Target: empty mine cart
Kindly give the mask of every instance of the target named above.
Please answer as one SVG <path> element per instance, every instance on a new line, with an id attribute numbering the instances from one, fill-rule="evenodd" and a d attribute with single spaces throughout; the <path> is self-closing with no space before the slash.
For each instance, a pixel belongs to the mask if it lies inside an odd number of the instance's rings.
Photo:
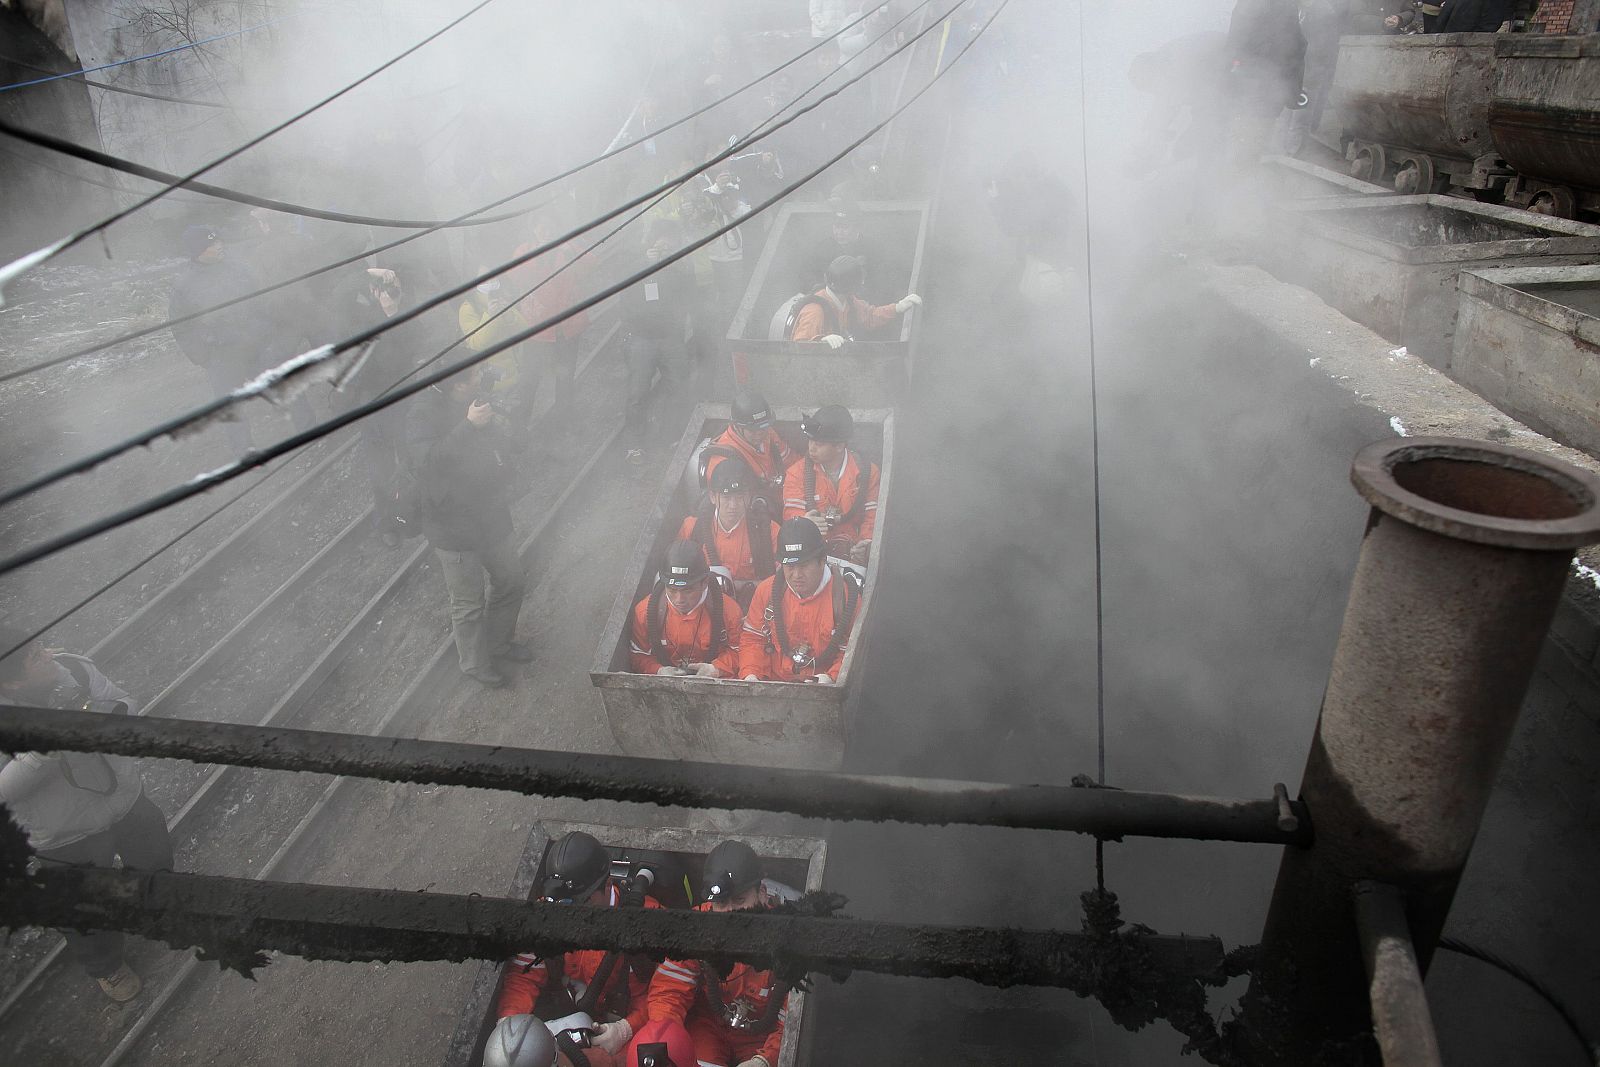
<path id="1" fill-rule="evenodd" d="M 712 815 L 701 815 L 702 825 L 695 828 L 603 825 L 547 820 L 532 825 L 507 897 L 530 902 L 531 906 L 578 907 L 585 905 L 537 903 L 552 844 L 571 831 L 584 831 L 599 840 L 612 858 L 612 876 L 621 883 L 648 869 L 649 895 L 664 908 L 689 908 L 703 900 L 703 887 L 699 884 L 705 857 L 721 842 L 732 837 L 749 844 L 761 861 L 768 892 L 780 898 L 796 898 L 800 893 L 821 888 L 826 860 L 825 839 L 714 831 Z M 487 1038 L 497 1022 L 496 1005 L 510 962 L 486 962 L 480 965 L 458 1019 L 445 1055 L 443 1067 L 480 1067 Z M 790 991 L 783 1041 L 776 1067 L 794 1067 L 807 1062 L 806 994 L 799 990 Z M 546 993 L 536 1005 L 537 1016 L 560 1020 L 572 1009 L 567 999 Z"/>
<path id="2" fill-rule="evenodd" d="M 654 585 L 667 548 L 702 497 L 697 456 L 704 444 L 727 428 L 730 412 L 728 405 L 702 405 L 692 414 L 626 569 L 600 641 L 590 678 L 600 692 L 613 738 L 623 753 L 632 755 L 811 769 L 838 769 L 842 764 L 852 709 L 859 700 L 861 672 L 872 634 L 875 594 L 883 569 L 880 552 L 868 569 L 851 636 L 834 685 L 635 674 L 629 671 L 631 611 Z M 885 523 L 891 517 L 894 423 L 892 411 L 856 408 L 852 449 L 881 467 L 874 546 L 884 544 Z M 774 406 L 775 428 L 794 445 L 800 446 L 799 409 Z"/>
<path id="3" fill-rule="evenodd" d="M 924 309 L 916 306 L 880 329 L 856 337 L 835 351 L 822 342 L 786 340 L 798 305 L 821 288 L 823 271 L 840 250 L 831 238 L 837 208 L 823 203 L 790 203 L 781 208 L 726 337 L 721 390 L 729 396 L 736 386 L 752 385 L 774 405 L 816 406 L 833 402 L 848 407 L 890 407 L 901 394 L 911 375 Z M 854 248 L 864 252 L 867 284 L 860 295 L 870 304 L 894 303 L 921 286 L 930 204 L 925 200 L 864 201 L 854 206 L 862 237 Z"/>

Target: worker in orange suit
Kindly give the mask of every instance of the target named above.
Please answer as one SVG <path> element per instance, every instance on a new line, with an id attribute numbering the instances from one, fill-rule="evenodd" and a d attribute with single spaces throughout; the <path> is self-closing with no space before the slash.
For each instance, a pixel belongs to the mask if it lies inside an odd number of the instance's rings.
<path id="1" fill-rule="evenodd" d="M 801 428 L 807 440 L 807 455 L 786 471 L 783 492 L 783 519 L 803 517 L 815 523 L 827 543 L 830 554 L 864 566 L 868 560 L 874 533 L 880 477 L 878 467 L 848 447 L 854 428 L 852 415 L 842 406 L 829 405 L 802 419 Z"/>
<path id="2" fill-rule="evenodd" d="M 742 610 L 738 602 L 724 592 L 720 583 L 712 580 L 707 559 L 699 543 L 679 539 L 668 548 L 664 569 L 650 594 L 635 605 L 630 635 L 631 666 L 634 673 L 711 678 L 738 677 Z"/>
<path id="3" fill-rule="evenodd" d="M 720 966 L 704 961 L 667 959 L 658 966 L 648 992 L 648 1024 L 638 1032 L 623 1061 L 633 1065 L 640 1046 L 663 1041 L 671 1050 L 691 1042 L 697 1062 L 704 1067 L 776 1067 L 783 1038 L 789 986 L 772 973 L 741 962 Z M 707 856 L 702 884 L 706 900 L 695 910 L 716 912 L 757 910 L 772 906 L 763 882 L 760 861 L 748 844 L 732 840 L 721 843 Z"/>
<path id="4" fill-rule="evenodd" d="M 655 965 L 648 957 L 604 950 L 578 950 L 547 960 L 529 952 L 515 956 L 506 968 L 496 1006 L 496 1018 L 532 1014 L 540 1006 L 545 1016 L 556 1019 L 582 1011 L 596 1021 L 591 1033 L 591 1067 L 599 1067 L 600 1059 L 592 1049 L 602 1050 L 608 1057 L 617 1057 L 647 1020 L 647 994 Z M 622 885 L 611 875 L 611 858 L 600 841 L 583 831 L 572 831 L 557 840 L 550 850 L 541 897 L 543 903 L 580 904 L 599 907 L 639 906 L 659 909 L 660 903 L 644 894 L 640 885 Z M 598 989 L 593 988 L 602 969 L 606 970 Z"/>
<path id="5" fill-rule="evenodd" d="M 864 268 L 860 259 L 850 256 L 839 256 L 830 263 L 826 272 L 826 286 L 796 306 L 789 335 L 793 341 L 822 341 L 837 351 L 845 342 L 885 326 L 897 316 L 922 303 L 921 297 L 913 293 L 892 304 L 872 306 L 858 295 L 864 286 Z"/>
<path id="6" fill-rule="evenodd" d="M 774 574 L 778 524 L 764 502 L 754 496 L 759 483 L 751 468 L 740 457 L 730 457 L 712 471 L 710 490 L 697 511 L 684 519 L 678 534 L 680 540 L 694 542 L 701 547 L 712 572 L 720 574 L 733 584 L 732 595 L 743 605 L 747 604 L 758 582 Z"/>
<path id="7" fill-rule="evenodd" d="M 723 460 L 732 456 L 742 458 L 750 468 L 772 491 L 763 486 L 756 496 L 772 504 L 775 511 L 785 471 L 799 456 L 775 429 L 770 409 L 764 397 L 756 392 L 741 392 L 734 397 L 729 427 L 708 445 L 701 453 L 704 473 L 701 484 L 709 484 L 709 477 Z"/>
<path id="8" fill-rule="evenodd" d="M 859 606 L 861 587 L 854 571 L 827 560 L 825 544 L 817 525 L 804 517 L 786 520 L 779 529 L 778 572 L 758 585 L 745 616 L 738 672 L 746 681 L 773 681 L 833 684 L 837 679 Z"/>

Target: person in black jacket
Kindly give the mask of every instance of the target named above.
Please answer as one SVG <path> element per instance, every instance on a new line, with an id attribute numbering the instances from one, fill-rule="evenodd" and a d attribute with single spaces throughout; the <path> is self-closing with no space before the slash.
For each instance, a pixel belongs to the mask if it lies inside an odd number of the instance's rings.
<path id="1" fill-rule="evenodd" d="M 644 433 L 652 401 L 670 417 L 678 414 L 688 390 L 691 367 L 686 340 L 694 283 L 684 262 L 676 263 L 661 269 L 619 295 L 619 304 L 624 360 L 629 376 L 624 431 L 628 462 L 636 465 L 642 462 Z M 683 244 L 681 227 L 671 219 L 655 219 L 647 226 L 644 242 L 646 260 L 656 262 Z M 650 385 L 658 370 L 660 379 L 653 393 Z"/>
<path id="2" fill-rule="evenodd" d="M 1238 0 L 1230 18 L 1227 43 L 1229 55 L 1228 82 L 1232 113 L 1234 163 L 1252 165 L 1265 149 L 1275 121 L 1285 108 L 1297 106 L 1302 90 L 1307 42 L 1301 29 L 1299 7 L 1297 0 Z"/>
<path id="3" fill-rule="evenodd" d="M 1444 33 L 1483 32 L 1496 32 L 1506 22 L 1514 18 L 1518 0 L 1441 0 L 1439 14 L 1433 32 Z"/>
<path id="4" fill-rule="evenodd" d="M 422 394 L 412 417 L 408 445 L 417 478 L 417 520 L 439 560 L 449 594 L 451 625 L 461 671 L 487 688 L 506 685 L 506 677 L 496 669 L 495 661 L 525 663 L 533 659 L 530 648 L 512 641 L 525 590 L 525 575 L 514 538 L 509 504 L 512 494 L 511 446 L 500 420 L 482 392 L 479 368 L 474 367 Z"/>

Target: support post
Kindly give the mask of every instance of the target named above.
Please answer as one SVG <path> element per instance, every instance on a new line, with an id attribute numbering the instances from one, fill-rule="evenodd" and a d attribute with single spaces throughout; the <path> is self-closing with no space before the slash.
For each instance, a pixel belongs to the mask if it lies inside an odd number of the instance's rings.
<path id="1" fill-rule="evenodd" d="M 1356 888 L 1354 900 L 1363 961 L 1368 981 L 1368 994 L 1374 1033 L 1385 1067 L 1443 1067 L 1423 982 L 1411 939 L 1401 895 L 1393 886 L 1376 883 L 1363 883 Z"/>
<path id="2" fill-rule="evenodd" d="M 1371 1025 L 1352 895 L 1355 885 L 1370 880 L 1392 884 L 1404 895 L 1420 974 L 1426 973 L 1576 548 L 1600 540 L 1600 479 L 1559 461 L 1499 445 L 1446 438 L 1402 438 L 1367 446 L 1355 459 L 1351 479 L 1372 508 L 1300 793 L 1313 821 L 1314 844 L 1285 851 L 1265 927 L 1258 968 L 1246 997 L 1239 1035 L 1248 1062 L 1266 1065 L 1352 1064 L 1374 1059 Z"/>

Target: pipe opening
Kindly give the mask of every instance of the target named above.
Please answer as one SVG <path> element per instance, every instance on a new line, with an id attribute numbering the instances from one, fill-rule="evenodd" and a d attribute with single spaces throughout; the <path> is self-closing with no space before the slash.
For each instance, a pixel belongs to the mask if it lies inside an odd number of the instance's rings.
<path id="1" fill-rule="evenodd" d="M 1424 499 L 1457 510 L 1496 517 L 1525 520 L 1556 520 L 1576 516 L 1594 503 L 1579 484 L 1558 484 L 1544 474 L 1502 466 L 1475 458 L 1425 458 L 1410 460 L 1398 456 L 1390 472 L 1398 485 Z"/>
<path id="2" fill-rule="evenodd" d="M 1557 459 L 1491 442 L 1439 437 L 1391 439 L 1363 448 L 1352 467 L 1352 479 L 1360 492 L 1376 509 L 1413 526 L 1460 540 L 1529 550 L 1568 550 L 1600 541 L 1600 477 Z"/>

